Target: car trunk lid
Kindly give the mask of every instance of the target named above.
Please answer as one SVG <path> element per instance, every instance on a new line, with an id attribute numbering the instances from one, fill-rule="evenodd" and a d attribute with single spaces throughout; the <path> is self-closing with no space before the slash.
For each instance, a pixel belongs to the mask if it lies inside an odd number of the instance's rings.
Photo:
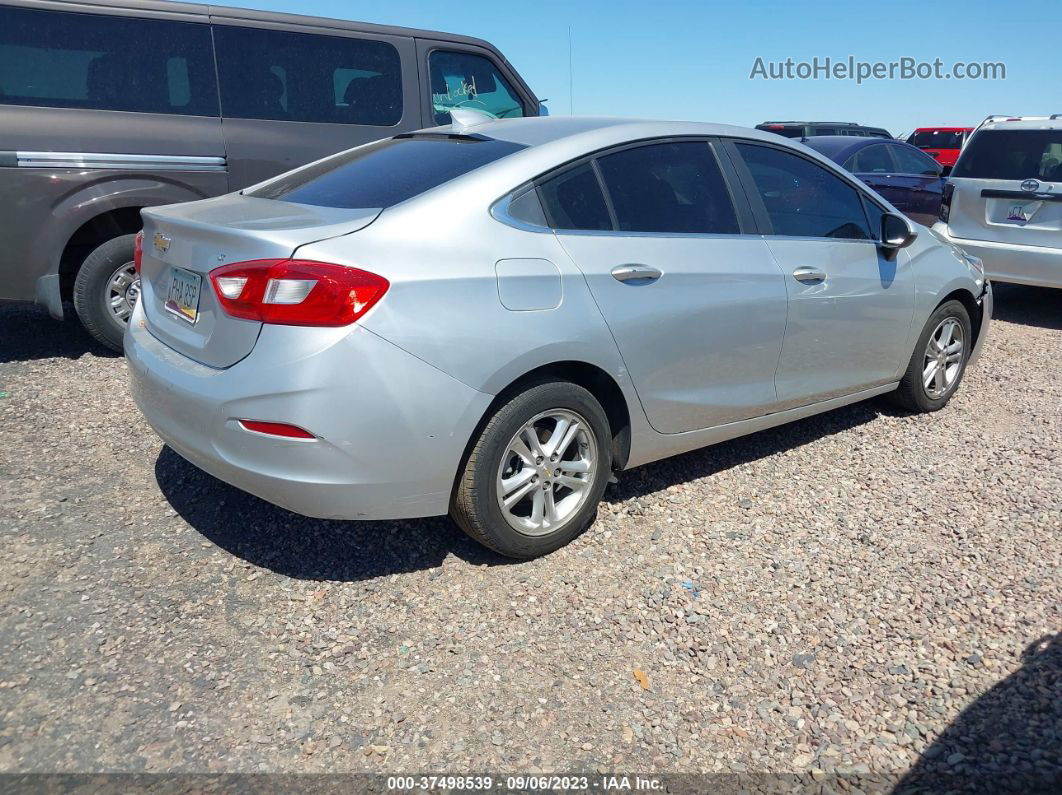
<path id="1" fill-rule="evenodd" d="M 232 194 L 196 202 L 144 210 L 144 239 L 141 272 L 143 309 L 150 332 L 163 343 L 200 363 L 219 368 L 231 366 L 249 354 L 256 343 L 262 323 L 230 316 L 223 311 L 207 274 L 221 265 L 252 260 L 289 258 L 302 245 L 355 232 L 372 223 L 381 210 L 319 207 Z"/>

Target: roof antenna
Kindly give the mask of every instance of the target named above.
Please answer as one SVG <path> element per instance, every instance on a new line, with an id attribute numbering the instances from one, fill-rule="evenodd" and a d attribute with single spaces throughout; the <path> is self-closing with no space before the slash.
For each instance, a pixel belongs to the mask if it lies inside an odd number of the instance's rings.
<path id="1" fill-rule="evenodd" d="M 573 75 L 573 70 L 572 66 L 573 62 L 572 51 L 572 29 L 569 24 L 568 29 L 569 59 L 569 114 L 574 115 Z"/>

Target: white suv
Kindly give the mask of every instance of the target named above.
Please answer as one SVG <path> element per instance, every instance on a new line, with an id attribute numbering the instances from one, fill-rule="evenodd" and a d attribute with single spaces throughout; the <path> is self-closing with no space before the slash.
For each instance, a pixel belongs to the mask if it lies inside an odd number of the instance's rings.
<path id="1" fill-rule="evenodd" d="M 1047 117 L 990 117 L 971 135 L 945 186 L 940 219 L 932 230 L 983 261 L 986 273 L 992 280 L 1062 288 L 1062 113 Z"/>

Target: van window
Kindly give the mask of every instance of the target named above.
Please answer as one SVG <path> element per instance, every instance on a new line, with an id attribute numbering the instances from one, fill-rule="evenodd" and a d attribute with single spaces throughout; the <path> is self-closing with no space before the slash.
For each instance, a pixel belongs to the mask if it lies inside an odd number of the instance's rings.
<path id="1" fill-rule="evenodd" d="M 437 124 L 443 125 L 451 123 L 449 109 L 454 108 L 468 108 L 484 111 L 496 118 L 524 117 L 525 110 L 517 92 L 488 58 L 470 53 L 440 50 L 431 53 L 428 60 L 434 118 Z"/>
<path id="2" fill-rule="evenodd" d="M 0 104 L 209 116 L 219 114 L 209 25 L 174 21 L 17 8 L 0 5 Z"/>
<path id="3" fill-rule="evenodd" d="M 712 150 L 707 143 L 690 141 L 660 143 L 627 149 L 600 157 L 598 163 L 605 186 L 613 206 L 619 231 L 670 233 L 739 233 L 739 228 L 733 202 Z"/>
<path id="4" fill-rule="evenodd" d="M 980 130 L 970 139 L 951 175 L 954 178 L 971 178 L 1013 180 L 1024 180 L 1030 178 L 1054 182 L 1062 182 L 1062 129 L 1049 130 Z"/>
<path id="5" fill-rule="evenodd" d="M 876 239 L 876 233 L 872 236 L 858 192 L 836 175 L 802 157 L 770 147 L 738 142 L 737 147 L 747 165 L 770 220 L 774 235 L 865 240 Z"/>
<path id="6" fill-rule="evenodd" d="M 512 142 L 483 138 L 405 134 L 358 147 L 280 176 L 245 195 L 317 206 L 370 209 L 390 207 L 526 147 Z"/>
<path id="7" fill-rule="evenodd" d="M 393 126 L 402 119 L 402 81 L 400 55 L 390 43 L 376 40 L 216 25 L 214 29 L 221 94 L 222 113 L 224 117 L 377 126 Z"/>

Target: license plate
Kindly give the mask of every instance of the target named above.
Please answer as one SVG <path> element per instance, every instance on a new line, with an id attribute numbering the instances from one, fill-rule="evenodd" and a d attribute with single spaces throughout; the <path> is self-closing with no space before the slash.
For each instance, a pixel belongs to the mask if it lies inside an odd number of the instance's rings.
<path id="1" fill-rule="evenodd" d="M 1009 208 L 1006 219 L 1007 223 L 1024 224 L 1030 221 L 1043 204 L 1042 201 L 1027 202 L 1015 203 Z"/>
<path id="2" fill-rule="evenodd" d="M 165 305 L 165 309 L 190 324 L 194 324 L 197 320 L 201 283 L 202 279 L 200 275 L 180 268 L 170 267 L 170 280 Z"/>

